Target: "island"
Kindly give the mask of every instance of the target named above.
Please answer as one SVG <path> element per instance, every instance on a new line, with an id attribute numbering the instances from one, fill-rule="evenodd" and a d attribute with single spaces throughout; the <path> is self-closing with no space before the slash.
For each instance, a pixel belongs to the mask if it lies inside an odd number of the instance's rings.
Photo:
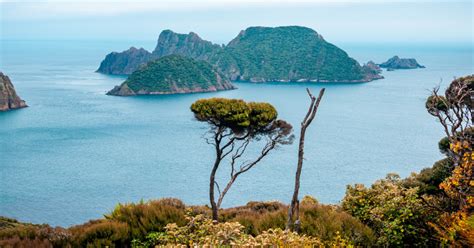
<path id="1" fill-rule="evenodd" d="M 236 89 L 226 76 L 222 74 L 213 66 L 207 62 L 202 60 L 198 60 L 175 54 L 162 57 L 159 59 L 152 61 L 141 67 L 130 75 L 125 82 L 109 91 L 107 95 L 124 96 L 164 94 L 176 94 L 187 93 L 210 92 L 225 90 Z"/>
<path id="2" fill-rule="evenodd" d="M 102 62 L 96 72 L 107 74 L 120 75 L 128 75 L 134 72 L 140 66 L 150 61 L 154 58 L 152 54 L 146 50 L 142 48 L 138 49 L 134 47 L 132 47 L 127 50 L 120 53 L 114 52 L 108 54 Z"/>
<path id="3" fill-rule="evenodd" d="M 341 49 L 325 40 L 322 35 L 310 28 L 298 26 L 286 26 L 282 27 L 250 27 L 242 31 L 226 45 L 218 45 L 200 38 L 196 33 L 178 34 L 170 30 L 164 30 L 159 36 L 155 50 L 151 53 L 143 49 L 139 52 L 129 50 L 119 53 L 115 52 L 107 55 L 97 71 L 106 74 L 130 74 L 148 62 L 158 59 L 164 56 L 175 54 L 194 59 L 207 62 L 216 67 L 218 71 L 233 81 L 262 82 L 337 82 L 354 83 L 367 82 L 382 78 L 376 70 L 361 66 L 358 62 Z"/>
<path id="4" fill-rule="evenodd" d="M 383 63 L 378 65 L 382 68 L 385 68 L 390 71 L 390 70 L 403 69 L 410 69 L 425 68 L 425 66 L 418 64 L 418 62 L 413 58 L 399 58 L 398 56 L 394 56 Z"/>
<path id="5" fill-rule="evenodd" d="M 8 76 L 0 72 L 0 111 L 5 111 L 22 108 L 27 107 L 27 106 L 24 100 L 23 100 L 18 96 L 12 83 Z"/>

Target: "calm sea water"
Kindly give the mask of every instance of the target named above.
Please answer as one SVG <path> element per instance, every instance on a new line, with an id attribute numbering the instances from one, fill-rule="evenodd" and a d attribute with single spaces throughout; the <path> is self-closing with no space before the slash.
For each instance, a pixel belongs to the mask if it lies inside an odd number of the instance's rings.
<path id="1" fill-rule="evenodd" d="M 453 77 L 473 73 L 472 46 L 375 45 L 341 45 L 349 54 L 361 62 L 369 60 L 381 62 L 394 55 L 417 58 L 427 69 L 384 72 L 385 79 L 363 84 L 262 84 L 236 83 L 238 89 L 224 92 L 169 96 L 123 97 L 106 96 L 105 92 L 122 82 L 124 78 L 102 75 L 94 72 L 105 55 L 112 50 L 123 50 L 132 45 L 153 49 L 155 42 L 119 41 L 1 41 L 0 70 L 9 75 L 21 97 L 27 101 L 29 108 L 0 114 L 0 215 L 16 218 L 22 221 L 67 226 L 84 222 L 108 212 L 119 202 L 133 202 L 164 197 L 177 197 L 189 204 L 208 204 L 208 179 L 214 152 L 201 137 L 206 130 L 205 124 L 195 121 L 188 107 L 195 99 L 219 96 L 269 102 L 276 106 L 280 117 L 292 123 L 297 134 L 309 102 L 304 89 L 308 87 L 316 94 L 321 87 L 327 87 L 317 118 L 308 131 L 306 143 L 306 158 L 303 171 L 301 195 L 311 194 L 324 203 L 338 203 L 343 196 L 347 184 L 361 183 L 369 184 L 391 172 L 404 176 L 428 166 L 442 157 L 437 148 L 437 142 L 442 136 L 441 129 L 434 119 L 425 112 L 424 101 L 431 88 L 439 84 L 444 88 Z M 244 204 L 252 200 L 276 200 L 288 202 L 292 193 L 297 147 L 296 143 L 276 150 L 254 169 L 240 177 L 224 201 L 224 207 Z M 224 167 L 220 176 L 224 178 L 229 174 Z"/>

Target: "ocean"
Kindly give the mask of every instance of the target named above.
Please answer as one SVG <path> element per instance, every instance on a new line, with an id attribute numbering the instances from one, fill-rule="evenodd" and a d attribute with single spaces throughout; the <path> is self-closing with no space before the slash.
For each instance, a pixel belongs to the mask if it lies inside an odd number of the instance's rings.
<path id="1" fill-rule="evenodd" d="M 362 183 L 368 185 L 390 173 L 397 173 L 404 177 L 431 165 L 442 157 L 436 143 L 444 136 L 441 127 L 425 110 L 424 103 L 432 88 L 438 86 L 444 89 L 453 78 L 474 73 L 473 45 L 377 44 L 336 44 L 361 63 L 371 60 L 380 63 L 395 55 L 416 58 L 426 69 L 387 71 L 382 72 L 385 79 L 359 84 L 273 83 L 260 84 L 236 82 L 237 90 L 211 93 L 125 97 L 106 96 L 105 92 L 124 81 L 124 77 L 103 75 L 95 72 L 104 56 L 111 51 L 122 51 L 133 45 L 153 50 L 156 41 L 38 41 L 0 40 L 0 70 L 10 77 L 18 93 L 28 104 L 29 108 L 0 113 L 0 215 L 28 222 L 70 226 L 101 217 L 112 210 L 116 204 L 168 197 L 180 198 L 187 204 L 208 204 L 208 181 L 213 159 L 213 148 L 206 143 L 202 136 L 207 130 L 206 124 L 194 120 L 189 107 L 197 98 L 224 97 L 269 102 L 277 108 L 280 118 L 292 123 L 297 139 L 300 125 L 310 103 L 304 88 L 310 88 L 315 95 L 324 86 L 326 91 L 315 120 L 307 131 L 305 153 L 300 195 L 312 195 L 322 203 L 337 204 L 343 198 L 347 184 Z M 297 156 L 297 142 L 274 151 L 253 169 L 239 177 L 224 200 L 223 207 L 242 205 L 250 201 L 276 200 L 288 203 L 292 194 Z M 220 168 L 219 179 L 222 185 L 229 175 L 228 166 Z"/>

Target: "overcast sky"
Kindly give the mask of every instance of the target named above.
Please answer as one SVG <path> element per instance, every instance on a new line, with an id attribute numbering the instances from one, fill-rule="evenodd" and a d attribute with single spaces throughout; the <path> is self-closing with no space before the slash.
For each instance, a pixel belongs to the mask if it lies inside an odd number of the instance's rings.
<path id="1" fill-rule="evenodd" d="M 196 1 L 170 0 L 159 1 L 143 0 L 135 1 L 115 0 L 95 1 L 91 0 L 79 1 L 58 0 L 54 1 L 22 1 L 0 0 L 1 39 L 105 39 L 138 40 L 156 40 L 162 29 L 169 29 L 183 33 L 194 31 L 203 38 L 218 43 L 226 43 L 237 35 L 239 31 L 250 26 L 272 26 L 299 25 L 311 27 L 324 36 L 326 40 L 334 42 L 382 42 L 451 43 L 456 42 L 473 44 L 473 0 L 451 1 L 434 0 L 430 1 L 400 0 L 387 1 L 379 0 L 312 0 L 291 1 L 287 0 L 251 1 L 247 0 L 200 0 Z"/>

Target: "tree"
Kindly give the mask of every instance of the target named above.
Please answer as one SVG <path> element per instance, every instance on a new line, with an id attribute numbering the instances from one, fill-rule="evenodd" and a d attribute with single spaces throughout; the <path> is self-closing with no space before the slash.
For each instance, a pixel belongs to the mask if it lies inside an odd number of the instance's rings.
<path id="1" fill-rule="evenodd" d="M 445 133 L 450 144 L 460 143 L 473 142 L 472 124 L 474 117 L 473 109 L 474 105 L 474 75 L 463 77 L 453 80 L 445 92 L 445 95 L 439 95 L 439 87 L 433 89 L 431 94 L 428 98 L 425 105 L 428 113 L 436 117 L 442 126 Z M 452 148 L 448 155 L 454 159 L 454 165 L 456 166 L 461 162 L 463 155 L 460 150 L 454 153 Z"/>
<path id="2" fill-rule="evenodd" d="M 208 123 L 210 129 L 207 133 L 206 142 L 215 147 L 215 159 L 210 176 L 209 195 L 213 220 L 218 221 L 218 212 L 224 197 L 238 177 L 251 169 L 256 165 L 273 150 L 281 145 L 291 144 L 293 140 L 292 130 L 292 126 L 283 120 L 277 120 L 277 111 L 271 104 L 267 103 L 247 102 L 237 99 L 212 98 L 210 99 L 201 99 L 192 104 L 191 109 L 197 120 Z M 220 166 L 226 157 L 228 159 L 230 170 L 230 178 L 222 192 L 216 180 L 216 174 Z M 259 154 L 253 159 L 244 159 L 248 146 L 252 143 L 263 144 Z M 218 192 L 217 203 L 215 196 L 215 188 Z"/>
<path id="3" fill-rule="evenodd" d="M 453 161 L 453 168 L 450 176 L 446 178 L 439 186 L 446 194 L 450 198 L 458 202 L 458 206 L 453 211 L 444 213 L 439 219 L 438 223 L 432 225 L 438 233 L 438 235 L 443 244 L 455 247 L 459 247 L 463 246 L 470 247 L 474 246 L 474 203 L 474 127 L 472 126 L 474 119 L 474 75 L 454 79 L 445 92 L 444 96 L 438 94 L 439 88 L 435 88 L 426 102 L 427 111 L 438 119 L 448 138 L 439 146 L 445 149 L 449 144 L 449 149 L 445 152 Z"/>
<path id="4" fill-rule="evenodd" d="M 298 160 L 296 173 L 295 180 L 295 186 L 293 195 L 291 203 L 288 212 L 288 218 L 287 222 L 286 229 L 295 228 L 293 229 L 298 230 L 299 226 L 299 202 L 298 198 L 300 183 L 300 177 L 301 175 L 304 156 L 304 143 L 306 130 L 311 123 L 315 117 L 321 100 L 325 90 L 325 88 L 321 89 L 318 98 L 313 95 L 307 87 L 307 92 L 311 100 L 311 103 L 307 113 L 301 124 L 301 128 L 299 144 L 298 156 Z M 297 221 L 293 222 L 293 215 L 296 215 L 296 220 Z"/>

